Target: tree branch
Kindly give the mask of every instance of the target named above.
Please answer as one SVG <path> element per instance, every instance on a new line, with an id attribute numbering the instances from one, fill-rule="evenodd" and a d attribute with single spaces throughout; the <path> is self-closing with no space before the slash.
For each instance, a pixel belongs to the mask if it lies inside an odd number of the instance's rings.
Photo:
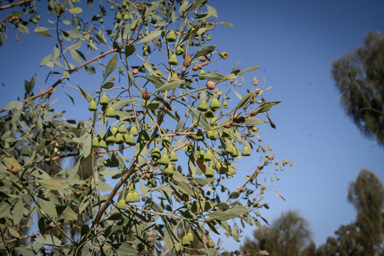
<path id="1" fill-rule="evenodd" d="M 33 0 L 27 0 L 23 1 L 20 1 L 16 3 L 8 4 L 10 5 L 0 6 L 0 11 L 3 10 L 11 8 L 15 6 L 21 5 L 28 2 L 30 2 Z"/>

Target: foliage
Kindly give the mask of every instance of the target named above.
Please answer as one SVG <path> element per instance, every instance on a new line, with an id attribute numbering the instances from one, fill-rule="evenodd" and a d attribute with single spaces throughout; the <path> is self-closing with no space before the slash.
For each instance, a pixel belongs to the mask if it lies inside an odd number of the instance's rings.
<path id="1" fill-rule="evenodd" d="M 382 239 L 384 232 L 383 211 L 384 193 L 383 186 L 375 174 L 363 168 L 355 181 L 350 184 L 349 188 L 348 199 L 355 207 L 357 211 L 357 217 L 355 222 L 347 225 L 341 225 L 335 233 L 335 237 L 328 237 L 326 244 L 321 245 L 317 249 L 310 245 L 303 250 L 302 256 L 312 256 L 333 255 L 352 256 L 375 255 L 384 255 Z"/>
<path id="2" fill-rule="evenodd" d="M 354 51 L 346 54 L 332 63 L 332 76 L 341 94 L 341 102 L 348 116 L 350 116 L 363 134 L 369 138 L 375 138 L 379 145 L 384 146 L 384 36 L 379 33 L 369 32 L 365 37 L 364 45 L 359 47 Z"/>
<path id="3" fill-rule="evenodd" d="M 13 8 L 13 12 L 3 18 L 0 23 L 0 44 L 6 47 L 7 29 L 13 28 L 26 35 L 31 27 L 43 39 L 54 38 L 53 53 L 42 58 L 41 65 L 49 68 L 49 76 L 58 79 L 53 84 L 45 85 L 40 92 L 34 87 L 40 80 L 36 74 L 26 81 L 24 99 L 8 102 L 1 111 L 0 191 L 2 199 L 0 206 L 0 228 L 3 248 L 8 254 L 111 255 L 161 254 L 165 252 L 187 252 L 190 244 L 190 236 L 177 237 L 177 231 L 181 229 L 199 241 L 201 248 L 200 253 L 212 255 L 220 251 L 220 244 L 212 239 L 212 234 L 221 232 L 238 241 L 241 237 L 239 225 L 260 225 L 262 208 L 269 208 L 262 195 L 268 190 L 266 177 L 279 179 L 274 173 L 265 172 L 273 163 L 276 171 L 292 161 L 284 160 L 277 161 L 266 151 L 272 147 L 264 144 L 257 132 L 255 125 L 267 123 L 276 128 L 269 115 L 270 109 L 281 101 L 266 102 L 262 96 L 268 88 L 257 88 L 258 81 L 256 77 L 244 96 L 233 90 L 241 86 L 237 79 L 244 79 L 243 73 L 256 70 L 258 65 L 241 70 L 236 63 L 231 72 L 223 74 L 216 70 L 218 64 L 229 56 L 218 45 L 203 45 L 214 37 L 212 30 L 219 24 L 232 26 L 225 22 L 212 22 L 218 12 L 204 0 L 193 1 L 115 2 L 101 2 L 98 10 L 94 9 L 92 0 L 88 0 L 87 4 L 94 16 L 88 20 L 83 3 L 74 0 L 62 2 L 51 0 L 48 4 L 48 13 L 43 15 L 44 4 L 28 0 L 0 6 L 0 12 Z M 64 88 L 76 88 L 90 107 L 77 110 L 91 115 L 91 119 L 84 121 L 64 118 L 64 112 L 55 111 L 53 98 L 63 91 L 73 103 L 73 97 Z M 99 75 L 100 88 L 92 92 L 71 80 L 75 71 Z M 236 162 L 250 155 L 261 162 L 246 176 Z M 74 158 L 74 165 L 63 169 L 59 161 L 65 158 Z M 60 166 L 57 171 L 47 172 L 45 164 Z M 244 180 L 239 184 L 230 184 L 237 174 Z M 55 28 L 45 27 L 41 17 L 51 23 Z M 80 170 L 85 158 L 87 170 L 82 174 Z M 29 239 L 26 245 L 17 244 L 18 239 Z M 266 121 L 254 116 L 266 116 Z M 78 229 L 78 235 L 68 230 Z M 121 83 L 115 82 L 117 74 Z"/>
<path id="4" fill-rule="evenodd" d="M 365 169 L 363 169 L 360 173 L 355 182 L 352 182 L 349 187 L 348 199 L 355 207 L 357 211 L 356 225 L 359 230 L 360 235 L 359 239 L 361 243 L 365 253 L 374 254 L 376 246 L 382 244 L 383 226 L 384 222 L 382 210 L 384 205 L 384 189 L 382 184 L 375 174 Z"/>
<path id="5" fill-rule="evenodd" d="M 247 238 L 241 247 L 241 251 L 248 255 L 262 255 L 263 251 L 267 251 L 271 256 L 284 255 L 299 255 L 302 249 L 311 242 L 311 235 L 308 222 L 296 211 L 289 211 L 283 214 L 277 219 L 273 221 L 271 228 L 267 226 L 263 226 L 263 228 L 255 230 L 253 236 L 254 236 L 254 240 Z"/>

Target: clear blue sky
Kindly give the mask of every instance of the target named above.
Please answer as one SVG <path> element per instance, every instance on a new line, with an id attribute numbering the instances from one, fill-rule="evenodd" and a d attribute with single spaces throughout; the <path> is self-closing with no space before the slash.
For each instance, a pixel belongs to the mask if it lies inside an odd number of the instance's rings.
<path id="1" fill-rule="evenodd" d="M 339 102 L 339 95 L 331 79 L 330 70 L 332 61 L 362 44 L 364 35 L 370 30 L 384 32 L 383 1 L 249 1 L 213 0 L 208 2 L 218 10 L 219 21 L 226 21 L 234 24 L 234 28 L 218 27 L 213 31 L 213 43 L 218 42 L 221 50 L 229 52 L 229 57 L 222 65 L 222 69 L 230 71 L 237 61 L 241 58 L 240 68 L 259 65 L 259 69 L 246 75 L 246 80 L 240 92 L 244 94 L 245 88 L 250 87 L 254 76 L 258 77 L 261 85 L 266 78 L 266 85 L 274 88 L 265 94 L 266 101 L 284 100 L 272 109 L 270 114 L 278 129 L 274 130 L 267 125 L 261 126 L 260 134 L 265 142 L 273 145 L 273 152 L 277 159 L 289 158 L 293 160 L 294 166 L 279 174 L 281 180 L 270 185 L 288 200 L 277 199 L 273 192 L 266 192 L 266 200 L 270 206 L 270 210 L 264 210 L 260 213 L 270 221 L 279 216 L 281 212 L 291 209 L 298 209 L 310 223 L 315 243 L 320 246 L 342 224 L 348 224 L 356 218 L 354 208 L 346 201 L 348 184 L 355 179 L 362 168 L 367 168 L 375 173 L 384 182 L 384 150 L 377 145 L 375 141 L 364 138 L 353 123 L 345 114 Z M 52 47 L 41 44 L 41 38 L 35 35 L 20 35 L 21 44 L 16 44 L 9 29 L 9 38 L 4 47 L 0 48 L 0 86 L 1 109 L 9 101 L 23 95 L 24 78 L 29 80 L 35 71 L 39 70 L 42 85 L 47 68 L 38 68 L 42 57 L 52 53 Z M 67 118 L 88 119 L 80 109 L 87 108 L 79 97 L 75 97 L 76 107 L 72 106 L 69 100 L 62 95 L 54 107 L 67 110 Z M 91 91 L 99 87 L 100 76 L 83 78 L 74 74 L 71 81 L 73 85 L 77 82 Z M 250 167 L 259 164 L 253 159 L 243 159 L 237 173 L 246 172 Z M 240 244 L 230 239 L 224 239 L 225 250 L 237 250 Z M 243 234 L 251 236 L 253 229 L 248 227 Z M 49 79 L 47 84 L 53 83 L 57 79 Z M 242 182 L 239 177 L 235 181 Z M 77 93 L 66 88 L 71 93 Z"/>

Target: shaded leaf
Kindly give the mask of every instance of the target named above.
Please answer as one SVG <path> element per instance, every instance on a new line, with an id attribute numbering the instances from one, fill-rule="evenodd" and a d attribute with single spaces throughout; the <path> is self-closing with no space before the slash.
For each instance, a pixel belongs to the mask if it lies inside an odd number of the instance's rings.
<path id="1" fill-rule="evenodd" d="M 49 200 L 48 199 L 39 197 L 39 203 L 41 207 L 45 214 L 47 214 L 51 217 L 55 218 L 57 217 L 57 213 L 56 208 L 54 203 Z"/>
<path id="2" fill-rule="evenodd" d="M 105 72 L 103 79 L 104 80 L 111 74 L 116 67 L 117 65 L 118 58 L 117 54 L 116 54 L 112 56 L 108 63 L 106 67 Z"/>

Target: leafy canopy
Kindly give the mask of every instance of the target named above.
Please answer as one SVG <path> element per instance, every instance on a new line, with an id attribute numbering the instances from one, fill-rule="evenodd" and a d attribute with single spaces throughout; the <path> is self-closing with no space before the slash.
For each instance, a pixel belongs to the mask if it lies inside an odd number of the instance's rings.
<path id="1" fill-rule="evenodd" d="M 244 80 L 243 73 L 256 70 L 258 65 L 241 70 L 238 62 L 229 74 L 216 71 L 216 63 L 225 61 L 229 55 L 217 44 L 207 44 L 214 38 L 213 29 L 219 24 L 232 26 L 225 22 L 212 22 L 217 16 L 216 10 L 205 1 L 145 1 L 102 2 L 94 8 L 92 0 L 86 1 L 90 11 L 84 12 L 84 3 L 75 0 L 62 2 L 51 0 L 47 4 L 29 0 L 0 5 L 0 15 L 5 10 L 15 10 L 2 17 L 0 24 L 0 45 L 6 48 L 9 29 L 15 28 L 17 40 L 27 40 L 18 33 L 28 34 L 31 29 L 41 37 L 41 42 L 48 45 L 54 37 L 53 53 L 42 57 L 41 64 L 57 82 L 40 87 L 45 89 L 40 91 L 34 86 L 41 81 L 36 74 L 24 84 L 24 99 L 10 101 L 1 110 L 0 191 L 2 199 L 0 206 L 0 225 L 3 249 L 10 254 L 14 251 L 26 255 L 59 253 L 67 255 L 116 254 L 133 255 L 149 253 L 159 255 L 166 251 L 191 253 L 194 249 L 189 246 L 193 236 L 201 245 L 200 253 L 212 255 L 220 249 L 220 243 L 212 239 L 212 234 L 225 234 L 239 242 L 241 235 L 239 225 L 254 225 L 260 226 L 262 208 L 269 208 L 262 194 L 269 189 L 266 178 L 279 179 L 275 173 L 264 171 L 272 166 L 277 170 L 282 170 L 289 160 L 276 161 L 268 152 L 273 148 L 262 141 L 255 126 L 266 123 L 276 127 L 269 116 L 269 110 L 281 101 L 266 102 L 262 96 L 270 88 L 259 87 L 256 77 L 244 96 L 233 89 L 241 86 L 238 79 Z M 57 92 L 65 92 L 73 103 L 72 90 L 77 90 L 90 107 L 77 110 L 90 120 L 69 120 L 54 108 Z M 97 77 L 99 84 L 97 89 L 78 84 L 72 75 L 76 71 Z M 250 154 L 257 162 L 248 174 L 236 163 Z M 57 165 L 63 158 L 75 158 L 73 166 L 47 172 L 48 167 Z M 80 171 L 84 158 L 90 170 L 90 175 L 81 175 Z M 239 184 L 230 184 L 237 174 L 244 180 Z M 29 243 L 21 245 L 16 238 L 28 239 Z M 176 231 L 181 229 L 184 236 L 179 238 Z M 94 13 L 89 20 L 87 12 Z"/>

